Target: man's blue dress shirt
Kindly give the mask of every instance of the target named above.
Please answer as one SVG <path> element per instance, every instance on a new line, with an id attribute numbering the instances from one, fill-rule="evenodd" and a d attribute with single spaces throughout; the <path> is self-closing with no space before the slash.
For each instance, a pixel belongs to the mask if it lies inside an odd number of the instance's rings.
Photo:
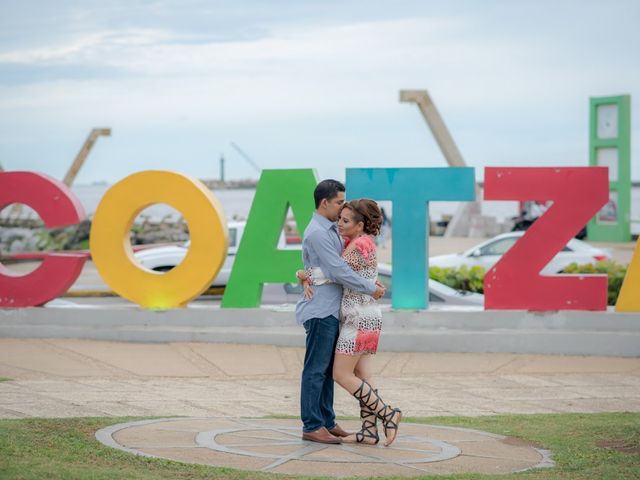
<path id="1" fill-rule="evenodd" d="M 312 298 L 308 300 L 303 296 L 296 305 L 296 318 L 299 325 L 313 318 L 325 318 L 331 315 L 338 319 L 344 286 L 361 293 L 373 294 L 376 289 L 375 281 L 364 278 L 351 269 L 342 258 L 343 242 L 338 233 L 336 224 L 314 211 L 312 219 L 305 230 L 302 244 L 303 260 L 305 268 L 319 267 L 327 278 L 334 283 L 327 283 L 313 287 L 314 294 Z"/>

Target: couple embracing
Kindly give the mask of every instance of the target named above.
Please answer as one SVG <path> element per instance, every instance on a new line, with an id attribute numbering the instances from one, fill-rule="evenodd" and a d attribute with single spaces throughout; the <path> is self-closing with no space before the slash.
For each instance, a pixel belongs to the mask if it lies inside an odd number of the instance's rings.
<path id="1" fill-rule="evenodd" d="M 380 307 L 375 302 L 385 294 L 385 289 L 377 280 L 377 258 L 374 237 L 379 233 L 383 216 L 375 201 L 367 199 L 354 200 L 345 203 L 345 186 L 336 180 L 324 180 L 318 184 L 314 192 L 316 210 L 303 236 L 303 258 L 305 270 L 297 273 L 304 286 L 304 295 L 296 306 L 296 321 L 304 326 L 306 333 L 306 348 L 301 383 L 301 417 L 303 424 L 303 439 L 323 443 L 350 443 L 377 444 L 379 440 L 377 420 L 381 420 L 387 447 L 395 440 L 402 415 L 400 410 L 385 404 L 371 380 L 371 356 L 376 353 L 382 322 Z M 357 433 L 347 433 L 336 423 L 333 406 L 334 380 L 359 401 L 362 426 Z"/>

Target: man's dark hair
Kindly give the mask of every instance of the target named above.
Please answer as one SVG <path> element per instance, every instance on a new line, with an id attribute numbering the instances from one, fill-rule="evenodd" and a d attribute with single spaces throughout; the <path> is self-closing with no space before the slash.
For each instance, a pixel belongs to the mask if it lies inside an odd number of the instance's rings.
<path id="1" fill-rule="evenodd" d="M 330 200 L 338 196 L 338 192 L 345 192 L 345 186 L 340 182 L 332 179 L 328 179 L 320 182 L 317 186 L 314 191 L 314 195 L 316 210 L 320 205 L 321 201 L 324 199 Z"/>

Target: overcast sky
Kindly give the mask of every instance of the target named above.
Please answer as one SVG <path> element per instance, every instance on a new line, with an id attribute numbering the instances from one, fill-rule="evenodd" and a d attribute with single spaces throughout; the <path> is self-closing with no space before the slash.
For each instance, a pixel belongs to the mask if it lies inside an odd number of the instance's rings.
<path id="1" fill-rule="evenodd" d="M 132 172 L 149 169 L 173 169 L 201 178 L 218 178 L 220 154 L 226 157 L 227 178 L 257 177 L 256 171 L 229 146 L 233 140 L 262 168 L 316 168 L 320 177 L 344 178 L 344 167 L 435 167 L 447 165 L 416 106 L 397 101 L 400 89 L 428 89 L 468 165 L 476 167 L 480 179 L 483 166 L 580 166 L 588 164 L 588 97 L 624 94 L 632 95 L 632 177 L 640 181 L 640 1 L 338 1 L 312 2 L 288 1 L 1 1 L 0 25 L 0 162 L 6 170 L 39 171 L 62 178 L 92 127 L 111 127 L 113 136 L 98 140 L 76 182 L 117 181 Z"/>

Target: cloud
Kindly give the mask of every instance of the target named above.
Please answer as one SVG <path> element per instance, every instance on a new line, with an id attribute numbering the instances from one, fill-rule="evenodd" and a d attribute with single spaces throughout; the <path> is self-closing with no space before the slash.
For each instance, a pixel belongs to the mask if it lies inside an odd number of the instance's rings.
<path id="1" fill-rule="evenodd" d="M 375 21 L 300 29 L 290 26 L 273 30 L 263 37 L 247 41 L 208 41 L 161 29 L 130 29 L 90 32 L 58 45 L 9 51 L 0 54 L 0 64 L 36 65 L 44 69 L 58 65 L 75 66 L 79 70 L 95 68 L 98 73 L 111 69 L 119 73 L 116 79 L 104 81 L 101 77 L 79 81 L 73 78 L 73 69 L 67 71 L 69 77 L 41 86 L 36 78 L 23 90 L 15 89 L 16 98 L 28 98 L 28 106 L 40 98 L 44 105 L 50 104 L 52 95 L 63 102 L 106 94 L 129 97 L 139 113 L 158 114 L 154 104 L 159 94 L 165 96 L 167 105 L 181 110 L 180 104 L 198 111 L 198 105 L 217 106 L 233 115 L 234 110 L 250 116 L 262 111 L 267 114 L 328 111 L 356 108 L 365 112 L 395 103 L 395 90 L 405 87 L 428 88 L 447 100 L 448 108 L 455 112 L 496 108 L 538 108 L 545 102 L 555 102 L 583 87 L 598 90 L 619 82 L 620 87 L 640 79 L 638 68 L 631 62 L 616 67 L 626 81 L 620 82 L 598 73 L 607 69 L 608 60 L 601 60 L 598 66 L 554 53 L 552 42 L 513 41 L 506 43 L 500 39 L 478 37 L 468 20 L 443 17 Z M 10 105 L 17 106 L 15 97 Z"/>
<path id="2" fill-rule="evenodd" d="M 0 48 L 0 128 L 6 132 L 0 138 L 29 138 L 28 129 L 37 127 L 78 132 L 92 125 L 110 125 L 117 131 L 218 131 L 221 138 L 238 131 L 260 143 L 253 150 L 262 150 L 272 137 L 287 138 L 288 147 L 279 149 L 291 157 L 318 159 L 311 151 L 321 151 L 340 170 L 345 152 L 382 163 L 395 151 L 405 163 L 421 161 L 423 149 L 432 148 L 433 142 L 416 108 L 398 103 L 398 90 L 406 88 L 428 89 L 464 154 L 479 165 L 511 158 L 566 158 L 581 162 L 586 148 L 589 96 L 631 92 L 637 106 L 640 67 L 615 46 L 639 40 L 637 30 L 624 29 L 629 20 L 622 19 L 620 31 L 611 31 L 608 18 L 606 8 L 582 3 L 559 9 L 550 20 L 544 3 L 518 7 L 493 2 L 484 10 L 469 3 L 459 12 L 440 7 L 427 15 L 417 7 L 414 15 L 360 19 L 357 13 L 334 22 L 326 12 L 321 21 L 301 20 L 283 11 L 284 21 L 245 20 L 240 11 L 231 16 L 235 23 L 226 30 L 216 28 L 226 19 L 222 13 L 215 28 L 200 28 L 190 30 L 185 25 L 197 21 L 198 13 L 160 2 L 153 4 L 152 20 L 143 21 L 144 11 L 135 12 L 135 21 L 97 21 L 95 17 L 79 10 L 72 28 L 38 43 L 9 43 Z M 183 24 L 157 20 L 158 10 L 164 19 L 176 16 Z M 122 4 L 112 15 L 126 14 L 127 6 Z M 160 144 L 176 139 L 158 138 Z M 589 26 L 596 21 L 601 30 Z M 321 138 L 323 145 L 312 145 Z"/>

